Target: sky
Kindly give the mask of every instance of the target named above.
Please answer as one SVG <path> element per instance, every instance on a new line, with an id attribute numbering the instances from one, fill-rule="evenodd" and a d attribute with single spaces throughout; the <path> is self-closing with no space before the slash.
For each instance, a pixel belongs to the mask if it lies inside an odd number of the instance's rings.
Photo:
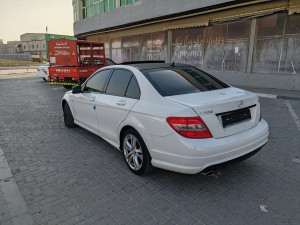
<path id="1" fill-rule="evenodd" d="M 0 0 L 0 39 L 3 39 L 5 44 L 8 41 L 13 41 L 20 40 L 20 35 L 27 33 L 46 33 L 46 25 L 48 28 L 48 33 L 68 35 L 74 35 L 73 30 L 73 13 L 72 0 Z"/>

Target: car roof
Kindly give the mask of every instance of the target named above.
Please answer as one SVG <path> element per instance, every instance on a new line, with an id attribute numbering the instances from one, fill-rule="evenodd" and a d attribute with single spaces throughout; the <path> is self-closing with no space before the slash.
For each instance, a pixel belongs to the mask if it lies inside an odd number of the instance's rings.
<path id="1" fill-rule="evenodd" d="M 187 64 L 173 63 L 142 63 L 129 63 L 124 65 L 131 66 L 132 66 L 136 68 L 141 71 L 142 70 L 154 69 L 161 68 L 179 67 L 190 67 L 192 66 Z"/>

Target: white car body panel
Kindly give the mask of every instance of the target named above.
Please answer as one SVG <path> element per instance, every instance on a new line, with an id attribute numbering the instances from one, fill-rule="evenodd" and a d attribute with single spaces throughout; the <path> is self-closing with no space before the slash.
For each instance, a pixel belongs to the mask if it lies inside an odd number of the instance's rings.
<path id="1" fill-rule="evenodd" d="M 222 138 L 214 139 L 189 139 L 182 137 L 176 133 L 163 138 L 156 136 L 151 137 L 152 142 L 157 143 L 151 151 L 152 161 L 153 166 L 178 172 L 193 174 L 201 172 L 204 169 L 212 165 L 228 161 L 239 157 L 249 153 L 264 145 L 268 140 L 269 131 L 267 124 L 263 119 L 258 125 L 241 133 Z M 159 146 L 165 146 L 161 149 L 157 148 Z"/>
<path id="2" fill-rule="evenodd" d="M 102 136 L 116 143 L 120 142 L 119 141 L 119 125 L 125 120 L 129 113 L 131 109 L 138 101 L 137 99 L 134 99 L 117 96 L 113 96 L 102 94 L 98 94 L 96 98 L 96 102 L 95 102 L 98 121 L 102 121 L 100 122 L 98 127 L 100 132 Z"/>
<path id="3" fill-rule="evenodd" d="M 98 126 L 97 119 L 97 115 L 95 110 L 94 109 L 94 103 L 93 99 L 97 98 L 95 93 L 79 93 L 81 94 L 74 95 L 70 95 L 70 98 L 73 104 L 72 103 L 72 108 L 74 112 L 74 118 L 76 121 L 76 123 L 81 123 L 79 124 L 83 125 L 91 130 L 97 134 L 99 134 Z"/>
<path id="4" fill-rule="evenodd" d="M 227 161 L 241 156 L 251 152 L 263 146 L 268 140 L 269 131 L 267 122 L 263 120 L 259 121 L 260 113 L 260 104 L 257 95 L 247 91 L 232 87 L 211 91 L 202 92 L 191 94 L 162 97 L 142 73 L 138 69 L 131 66 L 119 65 L 104 68 L 122 68 L 130 70 L 135 76 L 141 91 L 141 95 L 139 100 L 124 97 L 114 96 L 98 93 L 84 93 L 74 94 L 67 92 L 63 98 L 69 105 L 76 124 L 98 135 L 103 138 L 118 149 L 120 145 L 120 133 L 123 127 L 128 126 L 132 127 L 137 130 L 143 139 L 147 147 L 152 158 L 152 165 L 161 168 L 178 172 L 191 174 L 200 172 L 209 166 Z M 176 133 L 166 121 L 167 117 L 195 117 L 200 116 L 212 133 L 213 138 L 201 139 L 192 139 L 186 138 Z M 241 108 L 247 107 L 255 104 L 255 107 L 250 108 L 251 116 L 250 120 L 223 128 L 221 120 L 216 114 Z M 119 105 L 116 103 L 126 101 L 126 105 Z M 243 101 L 242 106 L 238 105 Z"/>
<path id="5" fill-rule="evenodd" d="M 259 120 L 260 113 L 260 106 L 258 96 L 250 92 L 245 91 L 234 87 L 230 87 L 228 88 L 212 91 L 201 92 L 197 93 L 181 95 L 166 97 L 168 98 L 182 104 L 192 107 L 196 112 L 199 115 L 209 128 L 213 136 L 213 137 L 217 138 L 232 135 L 246 130 L 258 124 Z M 251 116 L 251 120 L 238 124 L 224 128 L 223 128 L 220 116 L 216 116 L 216 114 L 234 110 L 240 109 L 239 104 L 242 100 L 243 102 L 242 108 L 243 108 L 255 105 L 255 107 L 250 108 Z"/>

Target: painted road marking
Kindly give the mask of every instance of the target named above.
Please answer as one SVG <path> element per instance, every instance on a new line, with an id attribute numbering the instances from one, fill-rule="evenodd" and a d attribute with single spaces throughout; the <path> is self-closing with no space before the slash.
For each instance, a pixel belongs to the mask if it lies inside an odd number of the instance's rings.
<path id="1" fill-rule="evenodd" d="M 300 132 L 300 122 L 299 118 L 296 114 L 290 103 L 287 101 L 286 100 L 286 104 L 294 121 Z"/>
<path id="2" fill-rule="evenodd" d="M 292 161 L 300 164 L 300 159 L 296 158 L 293 158 Z"/>
<path id="3" fill-rule="evenodd" d="M 0 188 L 3 190 L 5 201 L 6 199 L 7 207 L 10 213 L 11 219 L 14 225 L 20 225 L 18 224 L 27 225 L 34 225 L 33 220 L 31 216 L 28 212 L 28 209 L 23 197 L 20 193 L 18 189 L 18 187 L 13 177 L 10 169 L 8 165 L 1 147 L 0 148 Z"/>
<path id="4" fill-rule="evenodd" d="M 67 83 L 53 82 L 49 82 L 49 84 L 56 85 L 64 85 L 77 86 L 80 84 L 76 83 Z"/>

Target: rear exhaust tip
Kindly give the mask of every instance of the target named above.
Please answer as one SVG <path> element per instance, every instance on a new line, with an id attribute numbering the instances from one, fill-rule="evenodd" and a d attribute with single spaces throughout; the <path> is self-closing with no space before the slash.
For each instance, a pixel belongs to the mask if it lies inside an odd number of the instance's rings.
<path id="1" fill-rule="evenodd" d="M 211 176 L 215 174 L 217 172 L 215 171 L 207 171 L 200 173 L 205 176 Z"/>

